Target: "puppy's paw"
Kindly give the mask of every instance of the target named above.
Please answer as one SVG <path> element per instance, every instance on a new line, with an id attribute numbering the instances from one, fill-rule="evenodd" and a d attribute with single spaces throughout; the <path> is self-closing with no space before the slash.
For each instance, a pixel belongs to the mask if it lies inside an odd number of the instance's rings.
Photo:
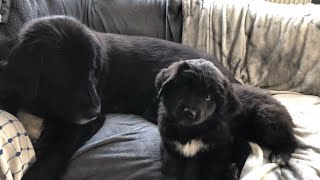
<path id="1" fill-rule="evenodd" d="M 279 166 L 283 166 L 287 165 L 287 164 L 291 157 L 291 153 L 287 152 L 285 152 L 273 151 L 269 156 L 269 158 L 270 162 L 278 164 Z"/>

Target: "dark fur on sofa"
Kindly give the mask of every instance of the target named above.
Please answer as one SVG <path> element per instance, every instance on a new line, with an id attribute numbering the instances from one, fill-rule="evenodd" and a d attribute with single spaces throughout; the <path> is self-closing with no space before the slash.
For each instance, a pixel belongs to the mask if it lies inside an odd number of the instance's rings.
<path id="1" fill-rule="evenodd" d="M 242 166 L 250 151 L 246 140 L 250 140 L 266 146 L 272 149 L 271 160 L 278 163 L 286 163 L 289 159 L 296 146 L 296 142 L 293 134 L 293 124 L 290 115 L 283 106 L 269 95 L 257 89 L 238 85 L 232 85 L 212 63 L 204 60 L 190 60 L 173 63 L 170 67 L 164 69 L 157 75 L 156 84 L 160 101 L 158 122 L 163 146 L 163 154 L 164 162 L 163 169 L 164 179 L 238 179 Z"/>
<path id="2" fill-rule="evenodd" d="M 1 67 L 0 92 L 10 91 L 15 92 L 13 96 L 17 98 L 18 107 L 46 119 L 45 133 L 40 138 L 38 147 L 44 151 L 36 150 L 37 160 L 23 179 L 41 180 L 46 179 L 58 179 L 62 175 L 67 164 L 66 162 L 73 152 L 92 134 L 101 126 L 101 122 L 92 121 L 101 113 L 129 113 L 142 115 L 157 94 L 154 84 L 154 80 L 159 71 L 173 63 L 182 59 L 205 58 L 214 63 L 231 81 L 236 82 L 230 73 L 209 55 L 183 45 L 153 38 L 126 36 L 94 32 L 76 20 L 68 17 L 58 16 L 47 18 L 40 18 L 29 23 L 23 28 L 18 37 L 18 42 L 12 50 L 8 59 Z"/>
<path id="3" fill-rule="evenodd" d="M 240 136 L 257 143 L 272 150 L 271 154 L 269 156 L 269 160 L 280 165 L 285 165 L 298 145 L 297 141 L 294 135 L 293 129 L 294 125 L 291 117 L 286 108 L 267 92 L 257 88 L 244 85 L 233 84 L 234 91 L 243 105 L 241 112 L 234 120 L 233 127 L 233 131 L 236 136 Z"/>

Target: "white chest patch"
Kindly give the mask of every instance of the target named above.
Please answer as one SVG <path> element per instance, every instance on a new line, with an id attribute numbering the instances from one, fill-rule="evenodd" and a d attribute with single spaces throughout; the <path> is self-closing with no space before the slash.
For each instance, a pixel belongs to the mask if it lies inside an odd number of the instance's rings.
<path id="1" fill-rule="evenodd" d="M 203 151 L 208 149 L 208 145 L 204 144 L 201 140 L 194 139 L 184 144 L 182 144 L 178 142 L 175 142 L 176 148 L 180 153 L 186 157 L 192 157 L 198 153 L 199 151 Z"/>

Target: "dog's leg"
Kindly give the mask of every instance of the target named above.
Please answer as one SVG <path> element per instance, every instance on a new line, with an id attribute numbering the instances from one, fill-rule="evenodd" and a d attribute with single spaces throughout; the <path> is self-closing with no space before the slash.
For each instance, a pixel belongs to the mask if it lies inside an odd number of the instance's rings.
<path id="1" fill-rule="evenodd" d="M 297 147 L 297 142 L 294 136 L 293 129 L 293 125 L 291 117 L 283 107 L 272 104 L 261 104 L 255 108 L 250 117 L 245 115 L 236 120 L 239 120 L 237 128 L 236 128 L 238 132 L 236 134 L 239 136 L 243 136 L 249 140 L 257 143 L 268 148 L 272 151 L 269 156 L 269 160 L 280 165 L 285 165 L 289 160 L 292 154 Z"/>
<path id="2" fill-rule="evenodd" d="M 104 117 L 102 117 L 86 125 L 79 125 L 62 123 L 57 126 L 52 126 L 52 128 L 45 138 L 49 141 L 45 143 L 45 149 L 39 155 L 36 162 L 33 164 L 23 177 L 22 180 L 60 180 L 67 167 L 69 159 L 78 148 L 87 140 L 98 131 L 103 124 L 104 120 Z"/>
<path id="3" fill-rule="evenodd" d="M 179 165 L 179 159 L 178 161 L 177 157 L 172 156 L 164 147 L 165 146 L 161 145 L 162 167 L 161 168 L 162 176 L 162 180 L 177 180 L 179 179 L 178 175 L 178 171 L 179 173 L 180 171 L 181 173 L 183 165 L 182 167 L 180 163 Z"/>
<path id="4" fill-rule="evenodd" d="M 291 117 L 284 107 L 280 105 L 274 104 L 261 104 L 258 108 L 256 112 L 257 113 L 253 121 L 252 127 L 253 133 L 251 136 L 252 140 L 271 149 L 272 151 L 269 157 L 269 160 L 276 163 L 280 165 L 284 165 L 288 162 L 290 158 L 292 153 L 293 153 L 297 146 L 297 142 L 294 136 L 293 129 L 293 123 Z"/>
<path id="5" fill-rule="evenodd" d="M 234 180 L 235 179 L 240 179 L 241 172 L 248 157 L 252 151 L 251 147 L 248 141 L 244 139 L 240 138 L 235 138 L 233 143 L 232 150 L 232 159 L 234 163 L 231 165 L 230 170 L 232 172 Z"/>
<path id="6" fill-rule="evenodd" d="M 285 164 L 290 159 L 291 155 L 297 147 L 297 142 L 294 135 L 293 130 L 294 125 L 291 117 L 289 113 L 283 105 L 282 105 L 268 93 L 262 90 L 257 88 L 240 85 L 233 84 L 234 89 L 240 100 L 243 105 L 243 109 L 240 115 L 236 118 L 234 122 L 238 135 L 243 137 L 248 138 L 248 140 L 256 142 L 261 145 L 271 149 L 272 153 L 270 154 L 269 159 L 273 162 L 280 164 Z"/>

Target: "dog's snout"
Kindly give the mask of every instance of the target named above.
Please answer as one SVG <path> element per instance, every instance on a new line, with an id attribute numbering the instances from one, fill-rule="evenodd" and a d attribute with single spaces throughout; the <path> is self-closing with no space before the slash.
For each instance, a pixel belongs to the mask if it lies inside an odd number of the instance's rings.
<path id="1" fill-rule="evenodd" d="M 99 107 L 91 108 L 85 115 L 84 113 L 84 117 L 88 118 L 88 119 L 96 117 L 100 114 L 100 105 Z"/>
<path id="2" fill-rule="evenodd" d="M 91 119 L 96 117 L 100 115 L 101 111 L 101 110 L 100 106 L 93 106 L 88 108 L 84 111 L 83 111 L 81 116 L 82 118 Z"/>
<path id="3" fill-rule="evenodd" d="M 195 118 L 196 114 L 196 111 L 190 108 L 184 108 L 184 115 L 189 118 Z"/>
<path id="4" fill-rule="evenodd" d="M 80 124 L 81 125 L 86 124 L 90 122 L 96 120 L 100 113 L 101 112 L 100 107 L 95 107 L 97 108 L 92 108 L 87 111 L 87 113 L 84 113 L 78 121 L 76 121 L 76 124 Z"/>

